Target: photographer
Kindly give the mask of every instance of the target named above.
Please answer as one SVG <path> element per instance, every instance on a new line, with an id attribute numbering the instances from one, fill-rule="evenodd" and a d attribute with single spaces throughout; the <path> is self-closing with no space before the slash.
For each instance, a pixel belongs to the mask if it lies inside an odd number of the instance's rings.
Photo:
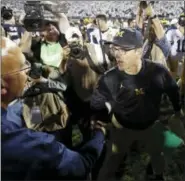
<path id="1" fill-rule="evenodd" d="M 50 134 L 34 131 L 24 127 L 24 119 L 21 123 L 20 115 L 21 115 L 20 109 L 17 113 L 18 118 L 7 117 L 7 108 L 10 103 L 21 96 L 28 79 L 27 73 L 30 68 L 26 62 L 25 58 L 20 49 L 15 43 L 4 37 L 2 37 L 1 50 L 2 50 L 1 81 L 1 123 L 2 141 L 1 145 L 2 153 L 2 180 L 48 180 L 69 179 L 73 180 L 80 179 L 84 179 L 90 171 L 101 153 L 104 143 L 104 128 L 99 124 L 94 125 L 93 137 L 77 152 L 68 149 L 61 143 L 56 141 L 55 137 Z"/>
<path id="2" fill-rule="evenodd" d="M 89 55 L 89 51 L 87 47 L 87 44 L 84 44 L 81 32 L 78 31 L 78 28 L 70 27 L 66 33 L 66 37 L 68 44 L 68 56 L 67 54 L 65 61 L 64 59 L 65 65 L 65 69 L 64 76 L 67 83 L 68 88 L 65 94 L 66 102 L 67 100 L 67 105 L 72 113 L 72 120 L 73 124 L 78 124 L 83 134 L 84 138 L 84 140 L 88 139 L 89 131 L 87 127 L 90 123 L 91 111 L 89 103 L 90 98 L 97 82 L 99 75 L 97 72 L 99 69 L 98 65 L 93 62 Z"/>
<path id="3" fill-rule="evenodd" d="M 23 27 L 16 24 L 14 15 L 13 14 L 13 10 L 5 7 L 4 5 L 1 9 L 1 13 L 3 21 L 2 26 L 3 29 L 6 37 L 7 37 L 13 41 L 18 45 L 19 45 L 20 41 L 21 38 L 24 32 L 24 28 Z"/>

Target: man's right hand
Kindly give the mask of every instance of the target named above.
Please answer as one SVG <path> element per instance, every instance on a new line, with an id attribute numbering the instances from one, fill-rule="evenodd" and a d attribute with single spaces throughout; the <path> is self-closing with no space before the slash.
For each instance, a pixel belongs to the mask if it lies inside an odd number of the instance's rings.
<path id="1" fill-rule="evenodd" d="M 93 130 L 100 129 L 106 137 L 106 132 L 107 134 L 106 129 L 107 128 L 105 128 L 107 124 L 103 122 L 99 121 L 91 121 L 91 129 Z"/>

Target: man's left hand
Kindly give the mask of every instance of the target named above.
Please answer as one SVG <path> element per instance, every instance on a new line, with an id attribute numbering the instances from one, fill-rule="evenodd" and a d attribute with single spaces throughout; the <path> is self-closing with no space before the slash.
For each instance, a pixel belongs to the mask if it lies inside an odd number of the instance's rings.
<path id="1" fill-rule="evenodd" d="M 169 124 L 169 126 L 171 130 L 172 131 L 179 136 L 185 141 L 185 128 L 183 123 L 184 119 L 184 114 L 182 109 L 181 111 L 177 112 L 171 116 L 168 122 Z"/>

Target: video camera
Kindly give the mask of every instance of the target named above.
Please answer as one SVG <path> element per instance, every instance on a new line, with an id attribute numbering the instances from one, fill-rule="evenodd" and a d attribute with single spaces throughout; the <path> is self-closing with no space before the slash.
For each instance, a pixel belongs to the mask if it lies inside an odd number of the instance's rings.
<path id="1" fill-rule="evenodd" d="M 13 10 L 9 8 L 6 8 L 4 5 L 1 9 L 1 15 L 4 20 L 10 20 L 13 16 Z"/>
<path id="2" fill-rule="evenodd" d="M 30 32 L 41 31 L 42 31 L 45 23 L 44 16 L 44 7 L 42 3 L 40 2 L 42 1 L 27 1 L 24 5 L 24 9 L 26 14 L 25 16 L 24 23 L 25 29 Z"/>

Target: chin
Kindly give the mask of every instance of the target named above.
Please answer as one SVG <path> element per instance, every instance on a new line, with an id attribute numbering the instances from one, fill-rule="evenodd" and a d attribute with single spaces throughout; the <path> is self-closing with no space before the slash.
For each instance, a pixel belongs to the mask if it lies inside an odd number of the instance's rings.
<path id="1" fill-rule="evenodd" d="M 123 71 L 125 69 L 120 65 L 118 63 L 118 70 Z"/>

